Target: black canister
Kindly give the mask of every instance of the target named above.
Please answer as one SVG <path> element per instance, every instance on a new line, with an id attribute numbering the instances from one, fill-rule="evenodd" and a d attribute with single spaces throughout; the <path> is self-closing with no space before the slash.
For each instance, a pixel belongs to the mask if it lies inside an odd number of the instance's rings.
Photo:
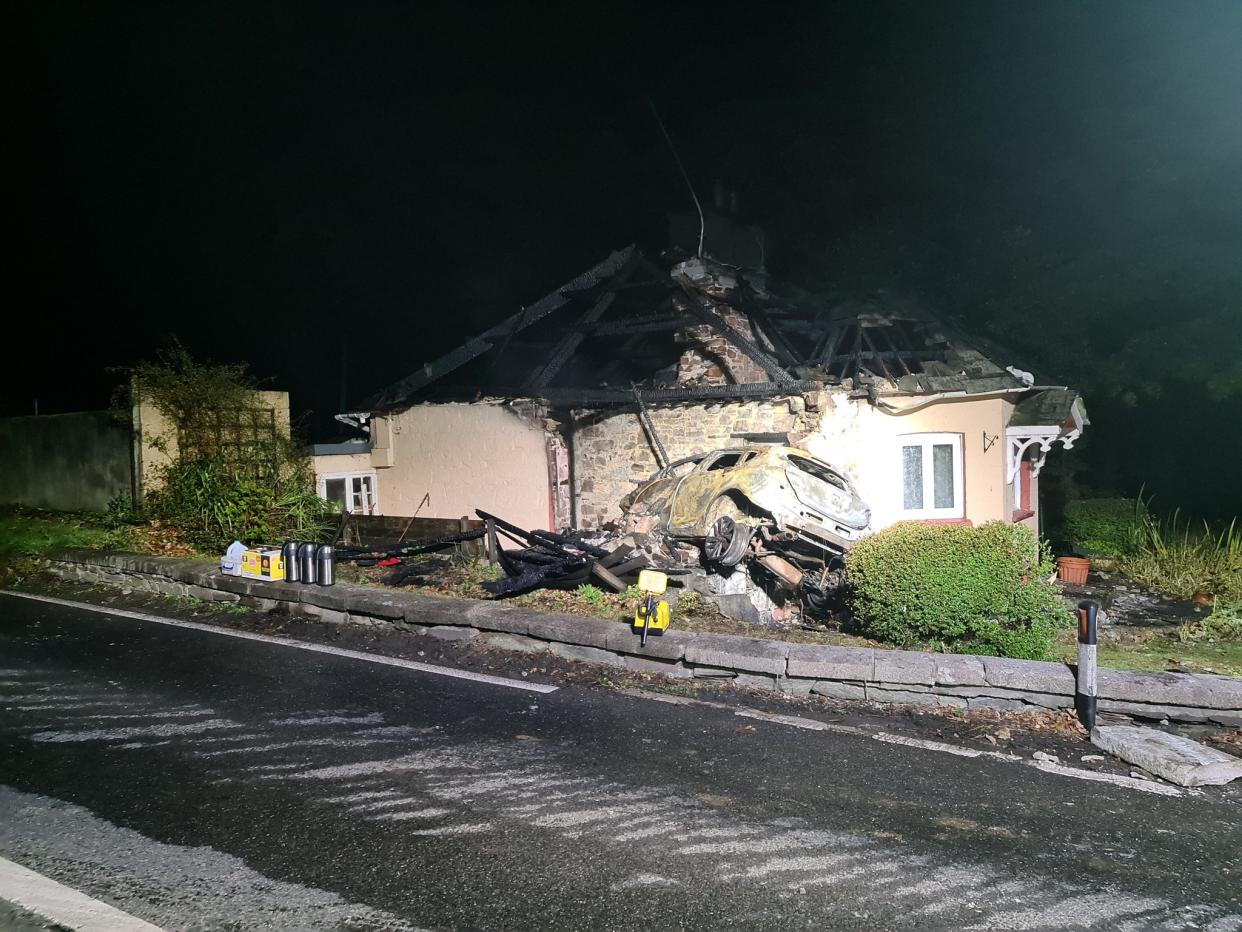
<path id="1" fill-rule="evenodd" d="M 306 584 L 312 584 L 316 582 L 316 547 L 314 543 L 307 542 L 302 544 L 299 549 L 298 554 L 300 581 Z"/>
<path id="2" fill-rule="evenodd" d="M 332 545 L 324 544 L 319 546 L 316 554 L 317 576 L 317 584 L 323 586 L 332 586 L 334 582 L 334 551 Z"/>
<path id="3" fill-rule="evenodd" d="M 282 558 L 284 565 L 286 582 L 297 582 L 301 579 L 298 553 L 299 545 L 296 540 L 289 540 L 282 545 Z"/>

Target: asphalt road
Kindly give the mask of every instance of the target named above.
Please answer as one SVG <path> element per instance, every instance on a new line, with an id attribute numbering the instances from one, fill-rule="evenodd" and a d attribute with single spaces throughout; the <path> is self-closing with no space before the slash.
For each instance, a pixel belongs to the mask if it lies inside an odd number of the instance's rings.
<path id="1" fill-rule="evenodd" d="M 1242 810 L 1237 797 L 1212 791 L 1173 797 L 1073 779 L 996 758 L 955 756 L 833 731 L 810 731 L 704 706 L 676 705 L 575 685 L 541 693 L 0 596 L 0 856 L 167 929 L 994 928 L 1242 928 Z"/>

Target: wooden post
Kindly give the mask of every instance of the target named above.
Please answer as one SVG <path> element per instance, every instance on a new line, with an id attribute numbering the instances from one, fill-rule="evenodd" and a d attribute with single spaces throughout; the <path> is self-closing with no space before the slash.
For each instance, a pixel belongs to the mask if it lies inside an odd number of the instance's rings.
<path id="1" fill-rule="evenodd" d="M 495 522 L 493 518 L 488 518 L 485 522 L 486 533 L 485 534 L 485 553 L 488 563 L 495 565 L 499 560 L 499 546 L 497 538 Z"/>

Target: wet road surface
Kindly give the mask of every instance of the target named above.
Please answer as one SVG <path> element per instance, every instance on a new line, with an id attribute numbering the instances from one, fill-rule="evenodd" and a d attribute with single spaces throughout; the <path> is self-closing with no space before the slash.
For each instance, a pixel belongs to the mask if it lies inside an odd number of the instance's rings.
<path id="1" fill-rule="evenodd" d="M 1047 774 L 997 758 L 954 756 L 829 730 L 811 731 L 702 706 L 654 702 L 609 690 L 567 686 L 545 694 L 0 596 L 0 856 L 167 929 L 648 928 L 1157 928 L 1242 929 L 1242 805 L 1217 791 L 1167 796 Z"/>

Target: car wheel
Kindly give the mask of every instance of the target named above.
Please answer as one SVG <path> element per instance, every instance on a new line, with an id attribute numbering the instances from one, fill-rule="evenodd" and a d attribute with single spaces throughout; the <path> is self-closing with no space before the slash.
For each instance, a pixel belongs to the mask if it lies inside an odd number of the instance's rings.
<path id="1" fill-rule="evenodd" d="M 726 567 L 733 567 L 739 563 L 746 552 L 754 529 L 748 524 L 736 521 L 728 515 L 721 515 L 712 524 L 703 546 L 705 556 L 710 564 Z"/>

